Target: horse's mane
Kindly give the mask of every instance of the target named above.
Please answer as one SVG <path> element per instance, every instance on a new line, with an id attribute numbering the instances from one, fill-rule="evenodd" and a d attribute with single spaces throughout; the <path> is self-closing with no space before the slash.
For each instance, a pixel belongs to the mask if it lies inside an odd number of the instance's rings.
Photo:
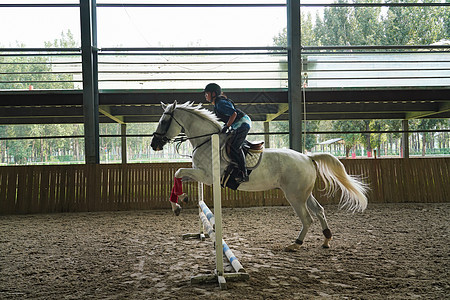
<path id="1" fill-rule="evenodd" d="M 203 119 L 210 121 L 212 123 L 219 129 L 221 128 L 221 124 L 220 124 L 219 120 L 214 113 L 207 109 L 203 108 L 201 102 L 200 104 L 196 104 L 195 105 L 193 101 L 188 101 L 188 102 L 181 104 L 177 104 L 176 109 L 179 109 L 188 111 L 198 116 Z"/>

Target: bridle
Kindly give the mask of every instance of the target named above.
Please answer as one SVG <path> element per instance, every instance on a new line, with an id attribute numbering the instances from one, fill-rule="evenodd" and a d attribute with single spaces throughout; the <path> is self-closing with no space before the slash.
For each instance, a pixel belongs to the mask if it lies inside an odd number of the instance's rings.
<path id="1" fill-rule="evenodd" d="M 166 135 L 171 125 L 173 119 L 181 128 L 185 129 L 184 128 L 181 124 L 174 116 L 173 110 L 172 112 L 164 112 L 163 115 L 169 115 L 170 117 L 168 124 L 165 129 L 163 133 L 159 133 L 155 131 L 153 134 L 153 136 L 160 138 L 164 143 L 164 144 L 171 141 L 170 140 Z"/>
<path id="2" fill-rule="evenodd" d="M 167 115 L 171 116 L 166 127 L 162 134 L 155 131 L 153 134 L 153 136 L 159 139 L 163 142 L 162 146 L 171 141 L 166 135 L 171 125 L 173 120 L 183 129 L 184 129 L 183 125 L 176 119 L 174 115 L 174 111 L 170 112 L 164 112 L 163 115 Z M 217 134 L 221 132 L 220 128 L 217 132 L 210 133 L 202 135 L 191 137 L 182 136 L 174 139 L 174 142 L 178 142 L 177 147 L 176 145 L 177 152 L 181 155 L 178 150 L 182 143 L 188 140 L 192 140 L 194 139 L 206 137 L 210 137 L 214 134 Z M 204 145 L 210 140 L 208 139 L 207 139 L 199 145 L 194 148 L 193 153 L 199 148 Z M 187 155 L 183 155 L 181 156 L 185 156 Z M 188 110 L 185 111 L 189 112 Z"/>

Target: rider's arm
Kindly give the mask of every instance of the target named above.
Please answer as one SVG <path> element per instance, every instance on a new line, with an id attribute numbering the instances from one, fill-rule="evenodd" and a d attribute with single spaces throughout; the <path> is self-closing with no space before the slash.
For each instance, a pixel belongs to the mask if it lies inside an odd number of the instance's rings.
<path id="1" fill-rule="evenodd" d="M 234 112 L 229 118 L 227 123 L 226 124 L 227 127 L 230 127 L 234 122 L 236 118 L 237 114 L 237 112 Z"/>

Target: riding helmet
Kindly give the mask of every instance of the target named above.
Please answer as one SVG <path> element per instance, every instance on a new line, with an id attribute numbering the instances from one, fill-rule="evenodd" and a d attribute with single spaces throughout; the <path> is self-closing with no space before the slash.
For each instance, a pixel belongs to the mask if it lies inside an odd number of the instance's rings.
<path id="1" fill-rule="evenodd" d="M 222 91 L 220 86 L 218 84 L 214 83 L 210 83 L 205 87 L 204 92 L 211 92 L 212 95 L 212 92 L 215 92 L 217 97 L 218 96 L 221 95 Z"/>

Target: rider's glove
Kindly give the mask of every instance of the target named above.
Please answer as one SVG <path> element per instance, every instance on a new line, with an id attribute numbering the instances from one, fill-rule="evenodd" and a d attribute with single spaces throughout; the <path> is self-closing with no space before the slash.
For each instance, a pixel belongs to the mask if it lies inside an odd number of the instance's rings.
<path id="1" fill-rule="evenodd" d="M 221 133 L 227 133 L 227 132 L 229 128 L 227 125 L 224 125 L 222 128 Z"/>

